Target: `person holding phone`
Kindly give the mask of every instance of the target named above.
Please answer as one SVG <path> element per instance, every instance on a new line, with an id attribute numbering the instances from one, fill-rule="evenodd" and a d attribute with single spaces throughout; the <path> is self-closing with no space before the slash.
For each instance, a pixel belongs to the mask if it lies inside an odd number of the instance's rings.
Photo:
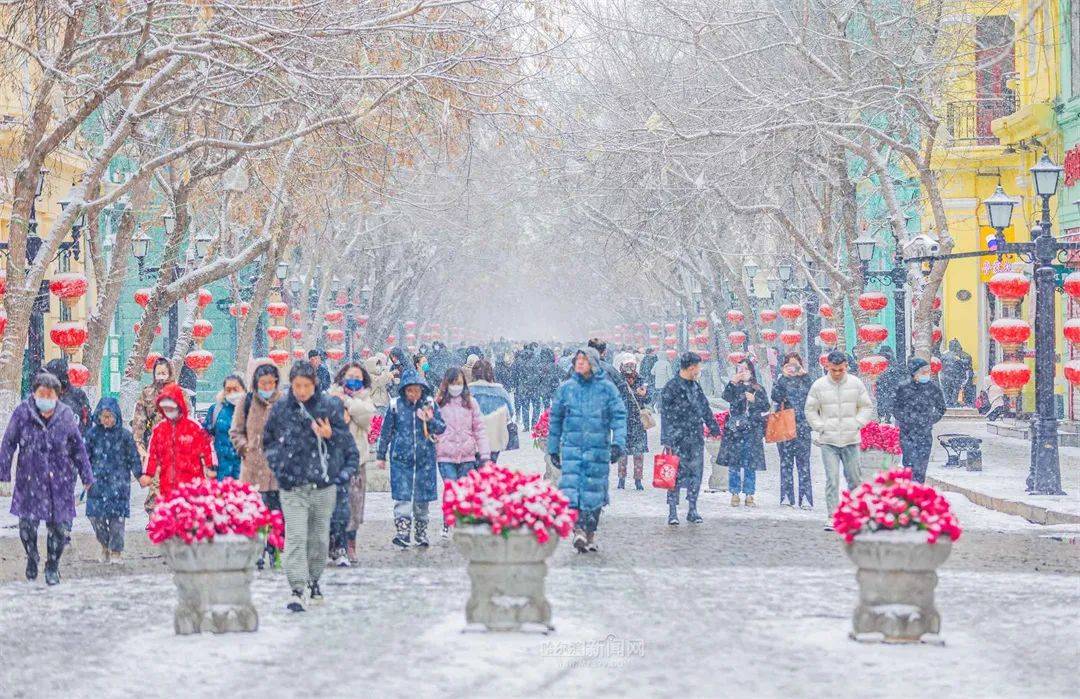
<path id="1" fill-rule="evenodd" d="M 729 416 L 725 424 L 722 451 L 718 458 L 723 458 L 729 467 L 729 488 L 732 494 L 731 505 L 737 508 L 740 504 L 740 493 L 745 497 L 744 504 L 748 507 L 755 507 L 756 471 L 765 469 L 764 444 L 765 416 L 770 410 L 769 398 L 764 389 L 758 382 L 755 366 L 749 359 L 736 365 L 735 374 L 723 391 L 722 397 L 729 405 Z"/>

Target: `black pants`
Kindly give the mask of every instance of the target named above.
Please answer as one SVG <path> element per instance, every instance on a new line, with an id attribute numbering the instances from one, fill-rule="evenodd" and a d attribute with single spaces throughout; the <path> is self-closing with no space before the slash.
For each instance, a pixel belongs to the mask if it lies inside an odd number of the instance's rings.
<path id="1" fill-rule="evenodd" d="M 47 522 L 47 570 L 57 570 L 62 553 L 68 541 L 71 528 L 71 522 Z M 24 518 L 19 518 L 19 530 L 20 538 L 28 559 L 36 564 L 40 559 L 37 545 L 38 531 L 40 520 Z"/>
<path id="2" fill-rule="evenodd" d="M 793 440 L 777 443 L 780 460 L 780 502 L 795 505 L 794 488 L 794 471 L 798 472 L 798 502 L 800 506 L 805 502 L 813 507 L 810 464 L 811 448 L 811 434 L 798 434 Z"/>
<path id="3" fill-rule="evenodd" d="M 543 410 L 543 402 L 539 396 L 523 394 L 521 397 L 515 397 L 518 416 L 518 423 L 524 429 L 528 430 L 535 424 Z"/>
<path id="4" fill-rule="evenodd" d="M 99 544 L 112 552 L 121 553 L 124 548 L 125 517 L 89 517 L 92 526 Z"/>
<path id="5" fill-rule="evenodd" d="M 330 524 L 330 553 L 335 554 L 345 550 L 348 539 L 346 530 L 349 522 L 350 514 L 347 485 L 337 485 L 336 490 L 336 500 Z"/>
<path id="6" fill-rule="evenodd" d="M 902 433 L 900 440 L 902 455 L 902 463 L 905 468 L 910 468 L 913 473 L 913 480 L 920 483 L 925 482 L 932 445 L 932 433 Z"/>
<path id="7" fill-rule="evenodd" d="M 675 488 L 668 490 L 667 495 L 667 502 L 671 507 L 678 503 L 680 487 L 686 490 L 686 498 L 691 507 L 695 507 L 700 490 L 704 467 L 704 443 L 691 445 L 673 451 L 679 459 L 679 469 Z"/>

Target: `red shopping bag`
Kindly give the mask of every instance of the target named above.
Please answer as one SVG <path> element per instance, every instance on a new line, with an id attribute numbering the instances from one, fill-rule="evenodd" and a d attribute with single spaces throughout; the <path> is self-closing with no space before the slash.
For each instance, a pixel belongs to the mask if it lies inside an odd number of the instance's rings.
<path id="1" fill-rule="evenodd" d="M 679 467 L 679 457 L 673 454 L 660 453 L 655 455 L 654 460 L 653 487 L 663 489 L 671 489 L 675 488 Z"/>

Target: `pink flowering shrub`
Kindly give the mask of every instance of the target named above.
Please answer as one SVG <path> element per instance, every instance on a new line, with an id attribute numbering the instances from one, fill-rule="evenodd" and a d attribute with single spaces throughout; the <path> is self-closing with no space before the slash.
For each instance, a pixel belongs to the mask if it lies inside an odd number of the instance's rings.
<path id="1" fill-rule="evenodd" d="M 861 439 L 860 449 L 864 451 L 871 450 L 876 450 L 896 455 L 901 455 L 899 427 L 872 421 L 862 428 L 860 435 Z"/>
<path id="2" fill-rule="evenodd" d="M 569 501 L 562 492 L 547 482 L 538 474 L 528 475 L 492 464 L 471 471 L 459 480 L 446 482 L 443 497 L 444 522 L 448 526 L 459 524 L 489 524 L 493 535 L 506 535 L 512 530 L 525 529 L 533 532 L 538 542 L 542 544 L 549 540 L 551 530 L 563 538 L 570 536 L 579 513 L 569 506 Z"/>
<path id="3" fill-rule="evenodd" d="M 721 432 L 714 435 L 710 433 L 708 426 L 703 426 L 703 432 L 705 439 L 717 441 L 722 439 L 722 433 L 729 415 L 729 411 L 725 411 L 716 412 L 714 416 L 720 428 Z"/>
<path id="4" fill-rule="evenodd" d="M 933 488 L 913 481 L 911 469 L 897 469 L 877 474 L 873 481 L 864 483 L 853 490 L 843 492 L 839 505 L 833 516 L 833 527 L 849 544 L 858 535 L 883 530 L 895 530 L 912 529 L 926 532 L 928 543 L 935 543 L 943 534 L 955 541 L 961 536 L 961 529 L 947 500 Z"/>
<path id="5" fill-rule="evenodd" d="M 381 434 L 381 431 L 383 423 L 383 415 L 376 414 L 372 418 L 370 428 L 368 435 L 368 442 L 371 446 L 377 443 Z"/>
<path id="6" fill-rule="evenodd" d="M 150 517 L 148 531 L 150 540 L 156 545 L 176 536 L 188 544 L 198 541 L 212 541 L 216 534 L 235 534 L 251 538 L 266 534 L 269 544 L 279 549 L 284 547 L 283 537 L 284 527 L 281 511 L 270 511 L 264 504 L 260 495 L 251 485 L 231 478 L 227 478 L 220 482 L 214 479 L 197 479 L 177 487 L 169 499 L 159 501 Z"/>

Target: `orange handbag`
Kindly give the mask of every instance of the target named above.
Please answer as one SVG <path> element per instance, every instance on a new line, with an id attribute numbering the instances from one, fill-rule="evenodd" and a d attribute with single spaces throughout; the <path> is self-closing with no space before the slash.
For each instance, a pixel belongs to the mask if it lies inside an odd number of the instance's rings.
<path id="1" fill-rule="evenodd" d="M 777 443 L 789 441 L 796 437 L 796 418 L 794 408 L 786 408 L 769 414 L 766 419 L 765 438 L 765 443 Z"/>

